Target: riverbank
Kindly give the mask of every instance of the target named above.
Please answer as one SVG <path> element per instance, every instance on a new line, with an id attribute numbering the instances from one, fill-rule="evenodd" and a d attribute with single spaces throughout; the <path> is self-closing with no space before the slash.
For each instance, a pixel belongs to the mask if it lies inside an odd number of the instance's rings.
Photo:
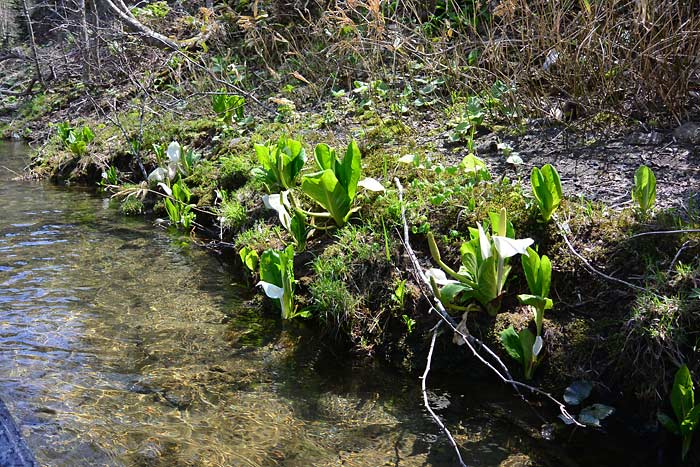
<path id="1" fill-rule="evenodd" d="M 405 253 L 401 209 L 405 207 L 412 246 L 423 269 L 440 267 L 427 235 L 434 236 L 443 264 L 452 269 L 468 265 L 462 244 L 479 240 L 477 225 L 495 237 L 531 238 L 539 256 L 547 255 L 552 263 L 550 298 L 554 303 L 539 326 L 530 307 L 518 301 L 518 294 L 539 295 L 528 281 L 519 256 L 510 259 L 511 274 L 488 300 L 469 291 L 445 295 L 448 308 L 458 323 L 467 307 L 466 329 L 494 350 L 518 380 L 532 375 L 502 344 L 502 331 L 527 329 L 544 343 L 532 383 L 558 395 L 575 380 L 591 381 L 594 401 L 645 414 L 638 423 L 657 433 L 656 411 L 669 411 L 670 386 L 679 363 L 686 362 L 697 375 L 696 331 L 700 322 L 698 243 L 697 133 L 692 124 L 679 127 L 668 112 L 631 112 L 626 100 L 617 111 L 584 105 L 543 90 L 548 104 L 536 112 L 524 89 L 492 79 L 477 89 L 454 91 L 452 74 L 406 65 L 405 73 L 358 73 L 322 86 L 297 71 L 279 75 L 234 57 L 204 53 L 196 58 L 148 49 L 143 59 L 163 65 L 149 71 L 133 65 L 130 76 L 92 84 L 69 79 L 21 102 L 1 127 L 5 136 L 27 137 L 35 142 L 31 176 L 51 178 L 54 182 L 93 186 L 112 194 L 122 214 L 156 217 L 230 259 L 242 280 L 271 282 L 258 263 L 276 262 L 279 272 L 276 285 L 284 290 L 283 275 L 293 273 L 293 300 L 285 315 L 309 314 L 293 318 L 361 357 L 379 357 L 414 372 L 422 369 L 435 316 Z M 564 197 L 547 222 L 531 190 L 530 171 L 550 164 L 558 170 Z M 656 174 L 656 202 L 646 207 L 632 200 L 635 171 L 644 164 Z M 361 153 L 361 163 L 352 165 L 354 185 L 367 176 L 375 180 L 350 189 L 321 143 L 335 148 L 339 160 Z M 438 360 L 465 362 L 473 357 L 450 344 L 442 347 Z M 287 191 L 290 201 L 274 210 L 266 208 L 263 197 Z M 288 154 L 281 176 L 264 159 L 280 153 Z M 269 252 L 294 246 L 291 268 Z M 279 305 L 259 294 L 255 304 L 269 313 Z M 496 229 L 503 208 L 513 228 Z M 330 169 L 334 182 L 322 182 L 318 171 Z M 404 203 L 400 203 L 395 179 L 404 187 Z M 563 75 L 549 76 L 544 71 L 538 79 L 555 81 Z M 698 111 L 690 104 L 686 117 Z"/>

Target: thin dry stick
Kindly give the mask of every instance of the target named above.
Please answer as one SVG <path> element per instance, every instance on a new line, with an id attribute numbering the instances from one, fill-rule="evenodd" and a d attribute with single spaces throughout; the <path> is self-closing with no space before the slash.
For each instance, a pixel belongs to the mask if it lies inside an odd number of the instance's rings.
<path id="1" fill-rule="evenodd" d="M 672 272 L 675 265 L 683 251 L 689 247 L 692 243 L 692 241 L 688 240 L 681 246 L 672 260 L 669 266 L 668 271 L 669 275 Z"/>
<path id="2" fill-rule="evenodd" d="M 700 229 L 680 229 L 682 230 L 677 230 L 655 231 L 651 231 L 635 234 L 629 237 L 629 239 L 645 236 L 655 235 L 672 234 L 696 233 L 700 233 Z"/>
<path id="3" fill-rule="evenodd" d="M 436 423 L 444 432 L 454 449 L 461 467 L 467 467 L 462 458 L 458 447 L 453 437 L 448 429 L 430 406 L 427 393 L 427 379 L 431 366 L 433 352 L 439 328 L 442 322 L 437 322 L 439 323 L 435 326 L 428 354 L 425 371 L 422 376 L 422 389 L 424 405 L 429 413 Z"/>
<path id="4" fill-rule="evenodd" d="M 555 220 L 560 234 L 570 250 L 583 264 L 586 269 L 590 272 L 598 275 L 609 281 L 624 285 L 633 289 L 641 291 L 647 291 L 645 287 L 638 286 L 629 282 L 611 276 L 600 271 L 590 264 L 581 254 L 577 252 L 568 238 L 565 230 L 562 224 Z"/>
<path id="5" fill-rule="evenodd" d="M 526 389 L 532 393 L 541 395 L 554 403 L 558 408 L 564 420 L 568 423 L 583 427 L 585 426 L 568 413 L 564 404 L 548 393 L 540 389 L 513 379 L 502 360 L 482 342 L 470 335 L 458 330 L 453 319 L 449 315 L 441 301 L 433 293 L 428 279 L 423 272 L 415 254 L 410 246 L 408 234 L 408 226 L 405 214 L 405 207 L 403 201 L 403 188 L 399 180 L 394 178 L 398 191 L 404 230 L 404 245 L 411 261 L 414 275 L 418 278 L 418 283 L 422 291 L 426 285 L 434 299 L 434 306 L 430 309 L 437 311 L 440 318 L 457 334 L 461 336 L 473 355 L 488 368 L 497 375 L 501 381 L 514 387 L 517 392 L 517 386 Z M 506 368 L 502 373 L 477 352 L 475 345 L 488 352 L 502 368 Z"/>

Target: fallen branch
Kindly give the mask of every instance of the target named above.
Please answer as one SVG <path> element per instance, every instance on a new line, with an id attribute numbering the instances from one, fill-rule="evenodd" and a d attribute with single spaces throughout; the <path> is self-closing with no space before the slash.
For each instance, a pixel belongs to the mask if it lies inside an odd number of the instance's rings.
<path id="1" fill-rule="evenodd" d="M 428 374 L 431 368 L 431 364 L 433 352 L 439 328 L 442 322 L 437 322 L 439 323 L 435 326 L 428 354 L 425 370 L 422 377 L 422 384 L 421 382 L 424 404 L 424 405 L 429 413 L 448 438 L 456 453 L 459 463 L 461 467 L 467 467 L 462 458 L 459 448 L 449 430 L 430 406 L 427 393 L 427 380 Z"/>
<path id="2" fill-rule="evenodd" d="M 121 0 L 104 0 L 108 6 L 120 19 L 128 28 L 142 36 L 147 43 L 162 48 L 177 50 L 190 48 L 206 41 L 210 36 L 213 30 L 212 25 L 203 32 L 192 38 L 184 40 L 178 40 L 170 38 L 151 29 L 139 21 L 131 12 L 128 6 Z"/>
<path id="3" fill-rule="evenodd" d="M 19 60 L 23 60 L 27 61 L 31 59 L 20 51 L 11 51 L 1 54 L 0 55 L 0 63 L 1 63 L 7 60 L 10 60 L 14 59 Z"/>
<path id="4" fill-rule="evenodd" d="M 397 187 L 401 209 L 404 237 L 403 242 L 412 266 L 412 272 L 424 296 L 433 296 L 431 311 L 435 310 L 442 321 L 448 325 L 453 331 L 462 338 L 474 356 L 495 374 L 504 383 L 512 386 L 525 402 L 527 401 L 517 388 L 522 388 L 549 399 L 559 410 L 563 419 L 568 423 L 583 427 L 585 426 L 568 413 L 564 404 L 550 394 L 540 389 L 513 379 L 506 366 L 503 362 L 490 348 L 470 334 L 461 331 L 454 320 L 447 312 L 442 302 L 433 292 L 431 283 L 424 273 L 412 248 L 409 241 L 409 232 L 403 199 L 403 188 L 398 178 L 394 178 Z M 477 351 L 477 348 L 486 352 L 501 367 L 500 371 Z"/>
<path id="5" fill-rule="evenodd" d="M 36 77 L 30 81 L 25 90 L 21 91 L 15 91 L 11 89 L 0 88 L 0 95 L 5 95 L 19 97 L 27 96 L 32 94 L 32 89 L 37 81 Z"/>

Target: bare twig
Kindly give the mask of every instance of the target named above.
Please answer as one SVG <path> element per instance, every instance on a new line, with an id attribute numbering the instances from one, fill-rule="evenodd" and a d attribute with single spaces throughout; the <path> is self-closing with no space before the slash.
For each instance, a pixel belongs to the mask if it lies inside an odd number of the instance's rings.
<path id="1" fill-rule="evenodd" d="M 672 260 L 669 266 L 668 271 L 670 273 L 672 272 L 676 262 L 684 250 L 688 248 L 691 244 L 693 242 L 689 240 L 685 242 L 684 242 L 682 246 L 681 246 Z"/>
<path id="2" fill-rule="evenodd" d="M 677 230 L 653 231 L 643 232 L 627 237 L 630 239 L 646 236 L 655 235 L 673 234 L 696 233 L 700 233 L 700 229 L 681 229 Z"/>
<path id="3" fill-rule="evenodd" d="M 426 409 L 439 427 L 441 428 L 447 437 L 454 449 L 459 462 L 460 466 L 466 467 L 461 455 L 459 448 L 449 430 L 444 424 L 438 415 L 434 412 L 429 403 L 427 392 L 427 379 L 431 366 L 432 357 L 435 344 L 439 329 L 442 322 L 438 322 L 434 329 L 434 330 L 427 358 L 426 367 L 421 379 L 421 383 L 424 405 Z"/>
<path id="4" fill-rule="evenodd" d="M 586 269 L 592 274 L 596 274 L 609 281 L 624 285 L 630 288 L 641 291 L 647 291 L 647 289 L 645 288 L 611 276 L 600 271 L 592 265 L 579 253 L 576 250 L 569 239 L 563 226 L 559 221 L 555 220 L 560 234 L 570 250 L 583 264 Z"/>

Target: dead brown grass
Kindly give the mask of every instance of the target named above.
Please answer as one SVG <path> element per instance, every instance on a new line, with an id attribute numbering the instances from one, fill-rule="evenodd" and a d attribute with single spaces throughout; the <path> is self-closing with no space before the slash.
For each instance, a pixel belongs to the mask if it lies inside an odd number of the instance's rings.
<path id="1" fill-rule="evenodd" d="M 373 78 L 400 79 L 420 67 L 421 75 L 438 75 L 447 78 L 450 90 L 471 93 L 483 91 L 499 80 L 517 89 L 518 102 L 540 113 L 550 112 L 553 101 L 571 100 L 590 113 L 611 110 L 626 114 L 633 110 L 652 115 L 661 111 L 679 117 L 694 110 L 700 91 L 700 10 L 696 2 L 633 0 L 573 0 L 558 2 L 524 0 L 423 2 L 403 0 L 388 4 L 372 0 L 315 2 L 311 7 L 288 2 L 256 3 L 249 15 L 240 16 L 238 22 L 248 47 L 259 55 L 270 70 L 297 71 L 325 88 L 350 84 L 352 79 Z M 438 6 L 448 13 L 438 20 L 435 16 Z M 477 61 L 470 60 L 469 53 L 475 50 L 480 54 Z"/>

